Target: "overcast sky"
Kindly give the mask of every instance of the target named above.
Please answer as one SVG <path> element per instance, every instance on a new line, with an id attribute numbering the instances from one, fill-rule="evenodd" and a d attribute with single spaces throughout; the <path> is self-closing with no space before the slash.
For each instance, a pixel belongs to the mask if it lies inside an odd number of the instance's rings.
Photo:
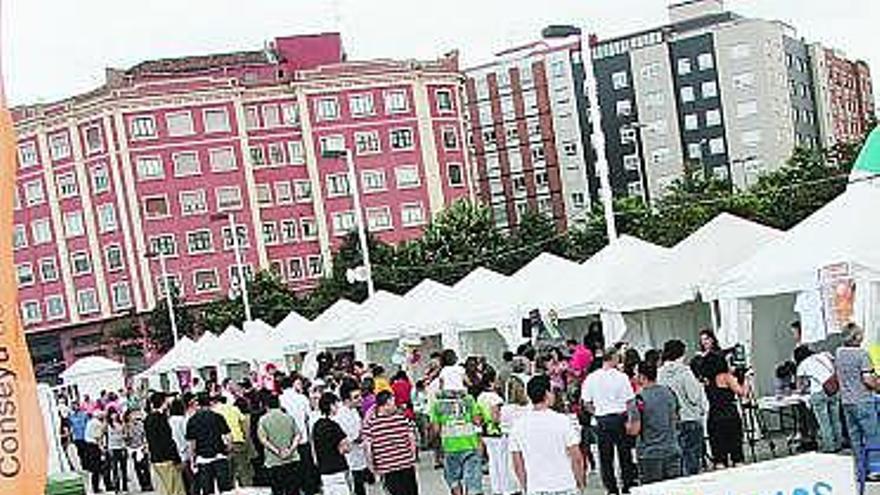
<path id="1" fill-rule="evenodd" d="M 607 38 L 665 23 L 667 0 L 554 0 L 532 1 L 502 0 L 45 0 L 7 0 L 3 2 L 2 55 L 8 97 L 13 104 L 50 101 L 100 86 L 105 67 L 127 67 L 145 59 L 257 48 L 273 36 L 340 29 L 350 58 L 434 58 L 457 47 L 465 64 L 479 63 L 500 49 L 536 38 L 541 28 L 550 23 L 574 23 Z M 749 16 L 783 20 L 795 26 L 801 36 L 843 49 L 849 56 L 868 60 L 880 75 L 880 48 L 877 32 L 880 15 L 880 0 L 727 0 L 727 9 Z"/>

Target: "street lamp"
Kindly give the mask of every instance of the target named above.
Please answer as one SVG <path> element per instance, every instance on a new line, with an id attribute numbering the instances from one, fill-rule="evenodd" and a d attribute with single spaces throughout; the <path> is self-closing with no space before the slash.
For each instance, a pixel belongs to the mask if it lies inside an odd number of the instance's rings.
<path id="1" fill-rule="evenodd" d="M 167 308 L 174 344 L 176 346 L 179 340 L 178 329 L 171 291 L 170 277 L 167 271 L 166 256 L 164 251 L 160 250 L 150 251 L 145 254 L 148 259 L 154 259 L 158 258 L 161 272 L 163 287 L 165 294 Z"/>
<path id="2" fill-rule="evenodd" d="M 338 159 L 344 157 L 347 164 L 349 189 L 352 195 L 357 230 L 363 261 L 363 277 L 367 285 L 368 297 L 372 297 L 375 292 L 368 246 L 365 223 L 361 206 L 361 201 L 352 152 L 347 149 L 337 149 L 333 150 L 324 150 L 321 155 L 325 158 Z M 350 278 L 355 279 L 360 277 L 355 276 Z"/>
<path id="3" fill-rule="evenodd" d="M 245 315 L 245 322 L 252 322 L 252 316 L 243 262 L 243 258 L 237 230 L 237 224 L 233 213 L 229 212 L 227 215 L 221 214 L 212 215 L 211 220 L 218 221 L 228 220 L 230 232 L 235 258 L 235 264 L 241 291 Z"/>

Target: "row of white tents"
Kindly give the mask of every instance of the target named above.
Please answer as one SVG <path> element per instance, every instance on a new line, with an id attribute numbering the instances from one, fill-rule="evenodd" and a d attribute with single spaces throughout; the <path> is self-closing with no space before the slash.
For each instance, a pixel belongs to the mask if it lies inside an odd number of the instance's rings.
<path id="1" fill-rule="evenodd" d="M 451 287 L 428 279 L 401 296 L 382 291 L 360 304 L 341 299 L 312 321 L 293 312 L 274 328 L 260 321 L 245 323 L 243 331 L 231 327 L 217 337 L 208 333 L 195 342 L 185 338 L 145 373 L 148 378 L 183 368 L 196 369 L 233 363 L 273 363 L 286 365 L 286 357 L 327 349 L 351 348 L 360 359 L 388 363 L 401 341 L 420 342 L 426 347 L 452 347 L 466 354 L 483 354 L 492 360 L 521 343 L 521 320 L 533 309 L 557 312 L 563 334 L 580 337 L 592 321 L 601 320 L 608 343 L 624 339 L 641 348 L 658 346 L 673 336 L 694 344 L 700 328 L 714 328 L 724 344 L 745 343 L 759 375 L 771 381 L 773 365 L 789 355 L 795 343 L 788 329 L 791 320 L 803 319 L 806 340 L 819 341 L 826 336 L 821 299 L 820 269 L 842 262 L 857 286 L 855 319 L 868 329 L 869 337 L 876 342 L 880 288 L 880 232 L 873 215 L 880 210 L 880 187 L 867 183 L 852 185 L 845 193 L 785 233 L 729 214 L 722 214 L 670 249 L 624 235 L 584 262 L 578 263 L 543 253 L 510 277 L 479 267 Z"/>

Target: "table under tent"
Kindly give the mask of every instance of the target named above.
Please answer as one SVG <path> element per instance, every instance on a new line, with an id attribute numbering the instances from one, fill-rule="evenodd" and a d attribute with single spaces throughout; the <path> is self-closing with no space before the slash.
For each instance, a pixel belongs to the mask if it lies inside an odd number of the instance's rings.
<path id="1" fill-rule="evenodd" d="M 841 325 L 852 320 L 866 328 L 866 342 L 877 343 L 880 338 L 880 230 L 865 224 L 880 208 L 880 184 L 863 182 L 851 185 L 845 192 L 751 256 L 747 260 L 724 273 L 708 291 L 708 297 L 720 299 L 721 329 L 727 341 L 746 341 L 753 352 L 752 358 L 760 390 L 765 393 L 771 390 L 774 365 L 791 357 L 795 341 L 788 327 L 794 319 L 800 320 L 803 327 L 802 342 L 813 343 L 834 338 Z"/>

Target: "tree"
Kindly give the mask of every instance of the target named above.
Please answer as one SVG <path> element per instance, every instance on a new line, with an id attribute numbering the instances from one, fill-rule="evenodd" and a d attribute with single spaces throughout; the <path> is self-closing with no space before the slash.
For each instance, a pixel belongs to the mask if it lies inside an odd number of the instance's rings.
<path id="1" fill-rule="evenodd" d="M 302 304 L 290 288 L 271 272 L 261 270 L 247 285 L 250 306 L 253 318 L 262 320 L 273 326 L 278 323 L 292 311 L 300 308 Z M 221 333 L 230 326 L 241 328 L 245 319 L 245 314 L 243 301 L 240 295 L 232 298 L 224 298 L 213 301 L 204 307 L 199 319 L 199 327 L 204 331 L 209 331 L 217 334 Z"/>
<path id="2" fill-rule="evenodd" d="M 490 266 L 499 272 L 510 275 L 543 252 L 564 256 L 567 250 L 566 235 L 558 231 L 556 225 L 551 218 L 533 209 L 523 214 L 518 223 L 506 238 L 502 253 Z"/>
<path id="3" fill-rule="evenodd" d="M 174 339 L 167 304 L 167 298 L 162 297 L 157 300 L 156 306 L 148 315 L 146 320 L 148 340 L 157 352 L 164 353 L 174 345 Z M 179 337 L 187 336 L 194 337 L 196 327 L 196 318 L 180 296 L 176 287 L 172 285 L 171 290 L 172 307 L 174 308 L 175 316 Z"/>

